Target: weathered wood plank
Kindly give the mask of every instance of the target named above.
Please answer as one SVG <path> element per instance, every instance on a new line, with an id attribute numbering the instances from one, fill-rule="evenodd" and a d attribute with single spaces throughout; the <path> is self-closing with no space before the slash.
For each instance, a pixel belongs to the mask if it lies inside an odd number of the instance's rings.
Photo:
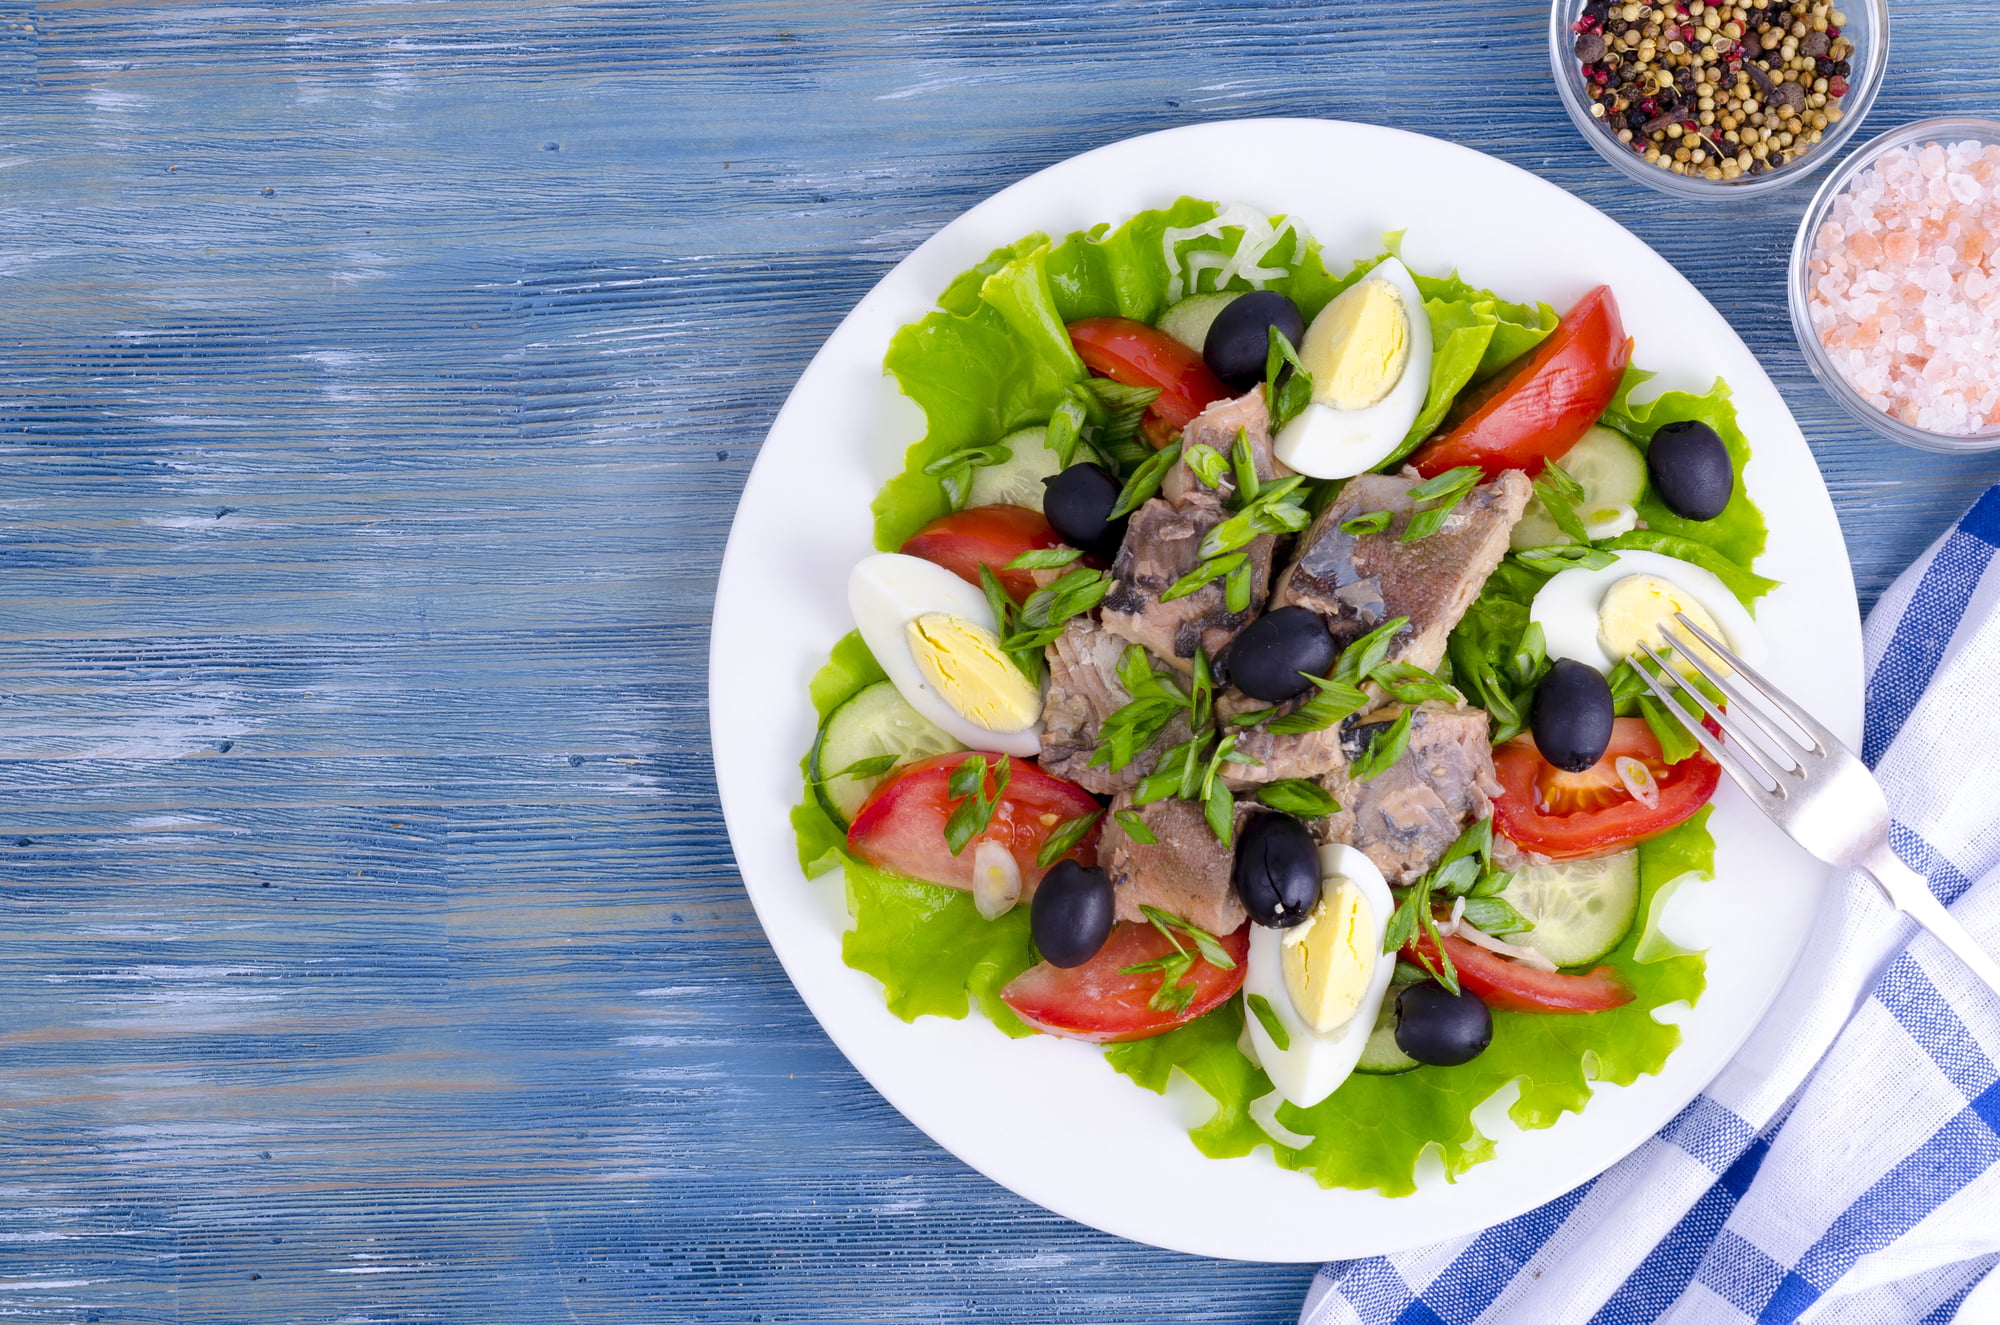
<path id="1" fill-rule="evenodd" d="M 991 191 L 1080 149 L 1198 119 L 1318 113 L 1433 132 L 1526 165 L 1613 213 L 1691 274 L 1765 360 L 1815 442 L 1869 599 L 2000 467 L 1912 455 L 1845 424 L 1805 374 L 1786 321 L 1781 262 L 1805 194 L 1697 210 L 1614 179 L 1570 130 L 1548 86 L 1537 5 L 1454 6 L 1420 25 L 1407 3 L 788 4 L 770 1 L 153 4 L 0 4 L 0 473 L 0 1064 L 0 1309 L 23 1321 L 618 1320 L 1290 1320 L 1307 1270 L 1197 1262 L 1083 1231 L 1001 1191 L 925 1141 L 848 1069 L 788 988 L 743 898 L 713 801 L 703 667 L 710 594 L 735 495 L 782 397 L 834 322 L 909 248 Z M 1897 52 L 1875 125 L 1991 102 L 2000 90 L 2000 11 L 1959 0 L 1897 9 Z"/>

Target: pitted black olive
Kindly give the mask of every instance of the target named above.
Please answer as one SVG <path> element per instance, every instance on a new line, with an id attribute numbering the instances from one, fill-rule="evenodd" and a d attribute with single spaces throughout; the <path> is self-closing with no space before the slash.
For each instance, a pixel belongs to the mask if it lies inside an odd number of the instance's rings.
<path id="1" fill-rule="evenodd" d="M 1296 348 L 1303 340 L 1305 325 L 1299 309 L 1287 296 L 1273 291 L 1254 291 L 1229 302 L 1210 323 L 1203 347 L 1203 359 L 1218 378 L 1235 391 L 1245 391 L 1264 380 L 1269 343 L 1269 329 L 1275 325 Z"/>
<path id="2" fill-rule="evenodd" d="M 1241 631 L 1228 648 L 1223 666 L 1230 683 L 1251 697 L 1273 704 L 1291 699 L 1313 688 L 1305 675 L 1323 676 L 1332 668 L 1340 650 L 1317 613 L 1304 607 L 1290 606 L 1266 613 Z"/>
<path id="3" fill-rule="evenodd" d="M 1705 521 L 1720 515 L 1732 497 L 1736 478 L 1727 448 L 1714 429 L 1698 421 L 1682 421 L 1665 424 L 1653 434 L 1647 453 L 1648 474 L 1655 492 L 1670 509 L 1687 519 Z"/>
<path id="4" fill-rule="evenodd" d="M 1233 876 L 1235 891 L 1253 920 L 1270 928 L 1288 928 L 1304 922 L 1318 902 L 1321 881 L 1317 847 L 1305 826 L 1297 819 L 1282 813 L 1259 813 L 1248 819 L 1238 837 Z"/>
<path id="5" fill-rule="evenodd" d="M 1575 659 L 1557 659 L 1538 685 L 1531 710 L 1530 724 L 1535 743 L 1545 761 L 1566 772 L 1582 772 L 1597 763 L 1607 749 L 1613 730 L 1614 704 L 1607 680 L 1595 668 Z"/>
<path id="6" fill-rule="evenodd" d="M 1089 961 L 1103 947 L 1113 926 L 1115 905 L 1113 885 L 1105 871 L 1066 859 L 1058 862 L 1041 880 L 1030 906 L 1031 937 L 1044 960 L 1058 967 L 1071 968 Z"/>
<path id="7" fill-rule="evenodd" d="M 1455 996 L 1440 985 L 1428 980 L 1406 986 L 1397 998 L 1395 1036 L 1397 1047 L 1410 1057 L 1428 1065 L 1453 1066 L 1472 1060 L 1492 1043 L 1492 1021 L 1490 1011 L 1478 996 L 1466 990 Z"/>
<path id="8" fill-rule="evenodd" d="M 1108 518 L 1122 488 L 1118 480 L 1096 464 L 1079 463 L 1043 480 L 1045 491 L 1043 502 L 1044 514 L 1057 535 L 1072 546 L 1107 561 L 1116 557 L 1128 523 L 1126 516 L 1114 521 Z"/>

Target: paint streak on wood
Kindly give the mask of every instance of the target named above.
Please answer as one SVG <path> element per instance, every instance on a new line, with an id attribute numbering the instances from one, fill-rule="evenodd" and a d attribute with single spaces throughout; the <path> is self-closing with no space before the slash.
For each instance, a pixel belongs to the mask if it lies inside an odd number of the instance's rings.
<path id="1" fill-rule="evenodd" d="M 1567 125 L 1548 85 L 1536 5 L 1469 6 L 1418 32 L 1407 3 L 862 3 L 474 0 L 187 5 L 0 1 L 0 467 L 0 906 L 0 1310 L 16 1321 L 1289 1321 L 1309 1271 L 1199 1262 L 1081 1230 L 998 1189 L 925 1141 L 850 1070 L 791 993 L 744 900 L 712 796 L 703 654 L 715 571 L 734 501 L 764 430 L 818 342 L 890 264 L 981 196 L 1071 153 L 1144 131 L 1216 117 L 1330 114 L 1437 133 L 1534 169 L 1613 213 L 1687 271 L 1759 352 L 1801 417 L 1838 498 L 1867 600 L 2000 468 L 1912 455 L 1847 425 L 1805 375 L 1785 317 L 1781 264 L 1804 194 L 1698 210 L 1613 179 Z M 1903 6 L 1879 127 L 1996 100 L 2000 10 L 1959 0 Z"/>

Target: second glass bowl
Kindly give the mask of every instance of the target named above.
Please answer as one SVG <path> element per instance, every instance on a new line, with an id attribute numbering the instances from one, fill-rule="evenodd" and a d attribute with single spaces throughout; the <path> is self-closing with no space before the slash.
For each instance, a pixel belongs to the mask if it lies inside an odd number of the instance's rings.
<path id="1" fill-rule="evenodd" d="M 1855 418 L 1896 441 L 1927 451 L 1961 453 L 2000 450 L 2000 423 L 1969 434 L 1943 433 L 1924 428 L 1881 410 L 1852 385 L 1834 361 L 1813 322 L 1810 300 L 1817 274 L 1812 267 L 1814 252 L 1835 204 L 1863 174 L 1894 150 L 1935 143 L 1947 146 L 1970 141 L 1984 148 L 2000 148 L 2000 122 L 1973 117 L 1943 117 L 1916 122 L 1878 137 L 1851 155 L 1823 184 L 1806 211 L 1796 235 L 1790 260 L 1788 299 L 1792 323 L 1808 367 L 1837 402 Z M 1982 276 L 2000 286 L 2000 272 L 1989 278 Z M 2000 375 L 2000 361 L 1991 370 Z"/>
<path id="2" fill-rule="evenodd" d="M 1566 110 L 1587 142 L 1606 160 L 1637 181 L 1676 196 L 1706 200 L 1751 197 L 1785 187 L 1829 162 L 1855 133 L 1875 100 L 1887 61 L 1889 22 L 1886 0 L 1840 0 L 1837 7 L 1849 19 L 1840 32 L 1854 45 L 1846 95 L 1838 101 L 1842 117 L 1827 126 L 1813 149 L 1775 169 L 1712 181 L 1698 174 L 1678 174 L 1649 162 L 1618 139 L 1604 120 L 1592 115 L 1592 102 L 1576 51 L 1574 24 L 1585 11 L 1585 0 L 1556 0 L 1551 8 L 1549 39 L 1552 70 Z M 1642 15 L 1660 12 L 1658 5 L 1641 4 Z M 1670 2 L 1665 11 L 1685 21 Z M 1740 6 L 1722 5 L 1715 7 L 1731 13 Z M 1630 6 L 1612 4 L 1613 13 Z"/>

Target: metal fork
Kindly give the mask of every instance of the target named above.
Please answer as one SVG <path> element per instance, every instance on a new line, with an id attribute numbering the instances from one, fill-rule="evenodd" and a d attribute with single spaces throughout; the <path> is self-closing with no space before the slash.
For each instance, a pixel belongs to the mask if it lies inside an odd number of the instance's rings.
<path id="1" fill-rule="evenodd" d="M 1903 863 L 1889 844 L 1890 817 L 1884 794 L 1868 768 L 1838 738 L 1685 614 L 1676 612 L 1675 621 L 1730 669 L 1728 676 L 1672 630 L 1662 629 L 1662 638 L 1729 701 L 1722 709 L 1647 643 L 1639 646 L 1660 671 L 1655 675 L 1640 674 L 1656 697 L 1676 708 L 1666 683 L 1695 702 L 1730 740 L 1719 741 L 1700 723 L 1686 723 L 1692 734 L 1768 818 L 1814 856 L 1831 865 L 1862 870 L 1872 878 L 1890 904 L 1928 930 L 1994 991 L 2000 994 L 2000 966 L 1934 896 L 1925 879 Z M 1769 710 L 1789 721 L 1797 735 L 1784 731 Z M 1753 704 L 1745 685 L 1769 706 Z"/>

